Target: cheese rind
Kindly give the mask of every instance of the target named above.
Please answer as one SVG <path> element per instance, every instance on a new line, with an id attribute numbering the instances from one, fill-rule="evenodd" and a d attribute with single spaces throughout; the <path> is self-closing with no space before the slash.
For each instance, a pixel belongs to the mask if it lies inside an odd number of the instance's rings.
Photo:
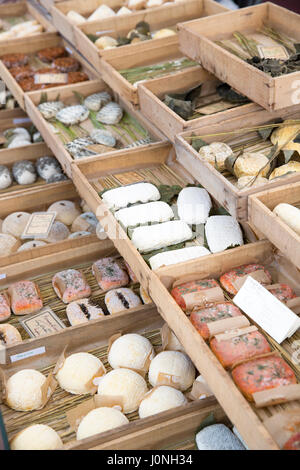
<path id="1" fill-rule="evenodd" d="M 300 235 L 300 209 L 289 204 L 284 203 L 280 203 L 275 207 L 273 211 L 275 215 L 276 215 L 293 230 L 299 235 Z"/>
<path id="2" fill-rule="evenodd" d="M 149 226 L 138 227 L 134 229 L 132 236 L 132 242 L 134 245 L 140 252 L 145 253 L 162 248 L 184 242 L 193 238 L 193 233 L 189 226 L 184 221 L 171 221 Z"/>

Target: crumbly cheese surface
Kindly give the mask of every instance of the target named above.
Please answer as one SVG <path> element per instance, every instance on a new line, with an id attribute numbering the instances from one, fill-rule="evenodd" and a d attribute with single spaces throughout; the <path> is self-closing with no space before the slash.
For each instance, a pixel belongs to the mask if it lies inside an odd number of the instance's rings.
<path id="1" fill-rule="evenodd" d="M 148 393 L 142 401 L 139 408 L 139 414 L 140 418 L 144 418 L 173 408 L 185 405 L 188 401 L 182 392 L 172 387 L 166 386 L 161 386 L 156 389 Z"/>
<path id="2" fill-rule="evenodd" d="M 141 370 L 145 365 L 147 358 L 153 359 L 154 355 L 154 350 L 152 345 L 148 339 L 138 334 L 127 334 L 116 339 L 112 345 L 108 355 L 108 361 L 112 368 L 116 369 L 121 367 Z"/>
<path id="3" fill-rule="evenodd" d="M 177 220 L 149 226 L 138 227 L 134 229 L 132 236 L 132 242 L 139 251 L 143 253 L 173 245 L 189 240 L 193 238 L 193 233 L 190 227 L 185 222 Z"/>
<path id="4" fill-rule="evenodd" d="M 9 378 L 7 384 L 7 403 L 12 409 L 23 411 L 28 411 L 38 409 L 42 406 L 42 395 L 41 388 L 47 378 L 39 372 L 33 369 L 23 369 Z"/>
<path id="5" fill-rule="evenodd" d="M 114 428 L 127 424 L 129 422 L 125 415 L 120 411 L 114 408 L 106 407 L 101 407 L 90 411 L 81 421 L 77 430 L 77 440 L 83 439 L 96 434 L 107 431 Z"/>
<path id="6" fill-rule="evenodd" d="M 146 382 L 142 376 L 129 369 L 122 368 L 118 369 L 115 369 L 106 374 L 101 380 L 98 387 L 98 394 L 102 395 L 121 396 L 123 399 L 123 411 L 125 414 L 133 412 L 137 410 L 140 402 L 148 390 Z"/>

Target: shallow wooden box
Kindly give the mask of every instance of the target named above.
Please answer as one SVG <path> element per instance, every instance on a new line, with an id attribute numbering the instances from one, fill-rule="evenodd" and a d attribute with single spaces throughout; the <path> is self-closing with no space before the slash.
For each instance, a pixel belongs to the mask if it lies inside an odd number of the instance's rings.
<path id="1" fill-rule="evenodd" d="M 181 51 L 186 55 L 200 62 L 204 68 L 213 73 L 220 79 L 265 108 L 271 111 L 288 107 L 300 103 L 299 92 L 300 71 L 274 78 L 250 65 L 243 60 L 219 46 L 213 41 L 230 38 L 235 31 L 247 34 L 256 31 L 264 24 L 273 28 L 300 42 L 300 15 L 268 2 L 259 5 L 219 14 L 214 17 L 196 20 L 178 25 L 179 29 L 179 39 Z"/>
<path id="2" fill-rule="evenodd" d="M 47 8 L 50 12 L 54 26 L 67 40 L 74 44 L 75 39 L 74 32 L 75 27 L 73 23 L 70 22 L 66 15 L 70 11 L 75 11 L 83 16 L 89 16 L 100 6 L 104 4 L 113 9 L 121 7 L 126 5 L 126 0 L 66 0 L 62 1 L 52 0 L 41 0 L 49 6 Z"/>
<path id="3" fill-rule="evenodd" d="M 286 257 L 296 265 L 300 270 L 300 236 L 276 215 L 272 212 L 276 205 L 283 203 L 294 205 L 300 209 L 300 182 L 265 190 L 263 193 L 257 193 L 249 198 L 249 220 L 278 248 L 284 253 Z"/>
<path id="4" fill-rule="evenodd" d="M 35 92 L 24 92 L 17 82 L 11 74 L 8 68 L 7 69 L 1 60 L 1 56 L 10 53 L 22 53 L 29 54 L 34 53 L 42 49 L 50 47 L 64 46 L 70 55 L 76 59 L 81 63 L 81 70 L 87 74 L 90 82 L 93 82 L 100 76 L 91 65 L 80 55 L 59 35 L 55 33 L 44 33 L 42 37 L 37 37 L 33 36 L 27 39 L 20 44 L 18 41 L 13 40 L 6 44 L 5 45 L 0 43 L 0 76 L 10 90 L 22 109 L 25 109 L 25 95 L 30 94 Z M 48 92 L 55 89 L 62 88 L 61 84 L 59 87 L 48 88 L 41 91 L 46 91 Z M 66 84 L 63 86 L 67 88 L 74 86 Z"/>
<path id="5" fill-rule="evenodd" d="M 27 15 L 31 17 L 32 20 L 36 19 L 35 20 L 44 27 L 44 31 L 33 35 L 36 36 L 41 40 L 44 34 L 48 32 L 54 32 L 55 30 L 54 26 L 40 12 L 32 3 L 26 0 L 27 1 L 21 1 L 14 3 L 7 3 L 0 5 L 0 18 L 5 20 L 6 17 L 15 17 Z M 14 41 L 20 45 L 26 41 L 30 36 L 14 39 Z M 10 39 L 6 39 L 5 44 L 11 41 Z M 0 45 L 4 44 L 4 41 L 0 41 Z"/>
<path id="6" fill-rule="evenodd" d="M 261 108 L 257 111 L 244 115 L 243 118 L 236 118 L 214 125 L 191 130 L 175 136 L 175 147 L 178 161 L 188 170 L 192 173 L 195 177 L 228 212 L 239 220 L 248 220 L 248 197 L 253 194 L 280 186 L 288 182 L 293 183 L 300 180 L 300 174 L 289 175 L 276 181 L 270 181 L 266 184 L 258 187 L 239 189 L 232 183 L 238 181 L 232 176 L 226 177 L 200 156 L 198 152 L 191 146 L 189 137 L 193 135 L 201 138 L 209 143 L 218 141 L 230 144 L 230 142 L 243 137 L 242 134 L 234 135 L 234 131 L 240 129 L 245 129 L 245 135 L 252 128 L 265 124 L 270 123 L 279 118 L 283 119 L 292 118 L 299 118 L 300 114 L 299 105 L 285 110 L 281 110 L 271 113 Z"/>
<path id="7" fill-rule="evenodd" d="M 154 79 L 138 85 L 139 104 L 142 113 L 161 130 L 173 143 L 175 140 L 175 136 L 182 132 L 218 123 L 222 123 L 227 120 L 237 117 L 242 120 L 246 114 L 262 109 L 258 105 L 251 103 L 240 105 L 236 107 L 213 114 L 200 116 L 196 119 L 186 120 L 181 117 L 168 107 L 163 101 L 165 94 L 172 93 L 182 93 L 203 83 L 203 97 L 215 92 L 216 87 L 222 83 L 208 72 L 201 68 L 193 68 L 188 70 L 184 70 L 173 75 Z"/>
<path id="8" fill-rule="evenodd" d="M 157 44 L 157 47 L 151 47 L 145 56 L 142 52 L 138 54 L 136 52 L 116 57 L 107 58 L 100 58 L 99 60 L 101 73 L 103 80 L 110 84 L 111 88 L 117 93 L 134 106 L 138 107 L 139 103 L 138 88 L 137 84 L 132 84 L 123 77 L 118 71 L 137 67 L 146 66 L 154 64 L 164 63 L 170 61 L 183 58 L 183 54 L 179 51 L 178 43 L 173 42 L 173 36 L 166 38 L 168 45 L 164 44 L 163 45 Z M 200 66 L 194 64 L 193 66 L 185 68 L 186 71 L 193 70 L 201 70 Z M 172 73 L 163 75 L 167 77 L 175 77 L 181 71 L 177 71 Z M 137 44 L 137 46 L 142 46 L 142 44 Z"/>
<path id="9" fill-rule="evenodd" d="M 79 207 L 80 201 L 75 187 L 70 180 L 60 182 L 29 189 L 27 191 L 2 194 L 0 198 L 0 219 L 4 220 L 7 215 L 17 211 L 23 211 L 31 213 L 35 212 L 44 211 L 53 203 L 60 200 L 72 200 L 77 203 Z M 28 260 L 31 262 L 38 263 L 41 256 L 60 253 L 67 249 L 85 246 L 98 240 L 97 235 L 90 235 L 74 239 L 68 239 L 55 243 L 50 243 L 44 246 L 10 254 L 6 256 L 0 257 L 0 264 L 1 268 L 18 263 L 22 263 Z M 24 243 L 30 240 L 23 240 Z"/>
<path id="10" fill-rule="evenodd" d="M 169 47 L 174 44 L 178 44 L 178 35 L 154 40 L 150 40 L 111 49 L 99 50 L 87 35 L 110 36 L 115 38 L 120 37 L 127 36 L 130 30 L 133 30 L 138 22 L 143 21 L 149 23 L 152 32 L 164 28 L 175 28 L 178 21 L 185 21 L 226 11 L 226 8 L 211 0 L 186 0 L 183 2 L 175 2 L 165 5 L 144 10 L 138 10 L 129 15 L 119 16 L 97 21 L 87 22 L 82 25 L 74 26 L 74 38 L 76 48 L 100 71 L 99 57 L 111 59 L 128 55 L 136 54 L 141 55 L 147 54 L 151 50 L 161 46 Z"/>
<path id="11" fill-rule="evenodd" d="M 9 439 L 23 428 L 33 423 L 47 423 L 59 432 L 63 439 L 65 450 L 82 450 L 93 449 L 97 450 L 146 449 L 161 449 L 165 448 L 186 449 L 194 448 L 194 437 L 197 430 L 203 420 L 213 413 L 216 422 L 229 423 L 224 413 L 213 397 L 195 401 L 180 407 L 142 419 L 137 419 L 137 413 L 132 413 L 129 417 L 130 423 L 121 427 L 79 441 L 75 440 L 75 435 L 70 433 L 66 415 L 67 410 L 90 398 L 90 396 L 80 396 L 74 403 L 74 396 L 64 392 L 58 387 L 46 406 L 41 410 L 23 414 L 13 412 L 5 404 L 1 405 L 4 422 Z M 153 339 L 155 345 L 159 343 L 159 329 L 164 323 L 154 307 L 148 307 L 140 311 L 131 311 L 124 315 L 118 314 L 108 317 L 104 321 L 92 322 L 83 327 L 76 327 L 65 331 L 55 336 L 50 336 L 34 340 L 29 343 L 16 345 L 7 350 L 7 364 L 4 368 L 8 376 L 24 368 L 32 368 L 45 371 L 46 375 L 52 369 L 64 347 L 68 345 L 67 355 L 77 352 L 96 352 L 100 357 L 105 359 L 105 352 L 110 337 L 118 332 L 144 334 Z M 41 347 L 45 349 L 45 353 L 12 363 L 9 357 Z"/>
<path id="12" fill-rule="evenodd" d="M 111 157 L 91 157 L 84 162 L 78 161 L 73 166 L 73 181 L 79 193 L 95 213 L 102 226 L 120 253 L 132 268 L 141 284 L 147 291 L 152 271 L 142 256 L 132 243 L 126 232 L 114 217 L 113 213 L 109 210 L 99 194 L 103 190 L 101 178 L 105 177 L 111 187 L 115 187 L 141 180 L 158 184 L 179 185 L 183 187 L 197 182 L 192 174 L 187 172 L 183 166 L 176 160 L 173 149 L 168 142 L 157 147 L 120 152 L 119 156 Z M 256 242 L 257 239 L 248 224 L 243 224 L 245 236 L 249 242 Z"/>
<path id="13" fill-rule="evenodd" d="M 28 114 L 41 133 L 45 141 L 61 164 L 67 175 L 72 178 L 72 166 L 76 160 L 68 152 L 59 138 L 50 128 L 47 122 L 38 111 L 37 106 L 40 102 L 41 96 L 41 91 L 29 93 L 26 97 L 26 109 Z M 59 93 L 61 100 L 71 102 L 74 97 L 74 90 L 84 96 L 105 90 L 113 94 L 112 90 L 101 80 L 72 85 L 62 88 L 58 87 L 47 92 L 48 100 L 55 99 Z M 114 99 L 119 102 L 122 107 L 131 115 L 146 129 L 154 141 L 161 141 L 166 139 L 160 131 L 159 131 L 146 119 L 142 115 L 139 111 L 135 111 L 114 94 Z M 117 150 L 105 153 L 105 157 L 109 155 L 113 156 L 118 154 L 121 150 Z M 157 146 L 156 142 L 145 145 L 148 147 Z M 91 159 L 91 157 L 87 157 L 79 160 L 83 162 Z"/>
<path id="14" fill-rule="evenodd" d="M 35 143 L 25 147 L 21 147 L 13 149 L 4 149 L 0 151 L 0 165 L 5 165 L 11 169 L 14 163 L 24 160 L 28 160 L 35 163 L 38 158 L 44 156 L 53 156 L 53 154 L 44 142 L 39 143 Z M 36 181 L 34 183 L 27 185 L 19 185 L 14 181 L 12 185 L 5 189 L 0 190 L 0 197 L 15 195 L 18 193 L 21 198 L 22 194 L 28 190 L 37 189 L 35 188 L 45 187 L 49 188 L 50 186 L 55 188 L 60 182 L 47 184 L 45 180 L 44 180 L 38 176 Z"/>
<path id="15" fill-rule="evenodd" d="M 149 284 L 149 294 L 158 307 L 159 312 L 174 332 L 199 371 L 204 377 L 220 404 L 251 450 L 274 450 L 279 448 L 277 444 L 263 423 L 264 419 L 284 409 L 299 409 L 300 401 L 295 401 L 288 404 L 273 406 L 257 409 L 246 400 L 234 383 L 229 374 L 223 367 L 207 344 L 175 301 L 169 292 L 175 280 L 189 276 L 189 279 L 219 278 L 221 274 L 233 268 L 244 264 L 257 263 L 268 264 L 274 256 L 274 246 L 269 242 L 265 240 L 257 243 L 193 260 L 175 265 L 164 267 L 152 272 Z M 299 339 L 299 332 L 281 344 L 284 348 L 283 357 L 287 360 L 299 379 L 300 368 L 292 359 L 293 349 L 293 341 Z M 289 282 L 299 296 L 299 271 L 293 266 L 293 277 L 289 276 Z M 281 273 L 277 271 L 278 265 L 273 266 L 272 274 L 274 282 L 287 282 L 280 279 Z M 268 336 L 269 341 L 274 349 L 282 352 L 282 348 Z M 283 267 L 288 261 L 280 257 Z"/>

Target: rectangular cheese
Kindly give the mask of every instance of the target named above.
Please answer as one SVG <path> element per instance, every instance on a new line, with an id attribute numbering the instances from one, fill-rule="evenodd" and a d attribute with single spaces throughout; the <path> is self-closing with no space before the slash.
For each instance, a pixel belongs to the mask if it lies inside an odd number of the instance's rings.
<path id="1" fill-rule="evenodd" d="M 107 191 L 102 194 L 102 199 L 108 206 L 112 210 L 116 210 L 127 207 L 132 204 L 141 203 L 146 203 L 150 201 L 156 201 L 160 199 L 160 194 L 157 188 L 152 183 L 140 182 L 142 183 L 137 183 L 112 189 Z"/>
<path id="2" fill-rule="evenodd" d="M 154 223 L 160 223 L 168 221 L 175 217 L 172 209 L 167 203 L 160 201 L 156 201 L 154 202 L 150 202 L 145 204 L 141 204 L 127 208 L 122 209 L 118 211 L 114 214 L 116 218 L 123 226 L 125 228 Z"/>
<path id="3" fill-rule="evenodd" d="M 193 233 L 189 226 L 184 222 L 176 220 L 150 226 L 145 226 L 134 228 L 132 235 L 132 241 L 134 245 L 140 252 L 145 253 L 160 249 L 169 246 L 184 242 L 193 238 Z"/>

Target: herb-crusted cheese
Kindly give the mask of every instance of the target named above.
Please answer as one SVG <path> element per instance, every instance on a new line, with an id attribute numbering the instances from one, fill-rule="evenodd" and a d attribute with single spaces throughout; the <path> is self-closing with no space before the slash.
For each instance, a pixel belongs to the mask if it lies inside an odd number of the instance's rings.
<path id="1" fill-rule="evenodd" d="M 236 219 L 230 216 L 218 216 L 210 216 L 206 222 L 205 229 L 205 234 L 208 246 L 211 252 L 214 253 L 223 251 L 230 247 L 239 246 L 244 245 L 243 239 L 243 235 L 239 224 Z"/>
<path id="2" fill-rule="evenodd" d="M 115 214 L 116 219 L 126 228 L 149 223 L 156 223 L 163 222 L 171 220 L 174 216 L 173 212 L 171 208 L 167 203 L 160 201 L 152 202 L 118 210 Z"/>
<path id="3" fill-rule="evenodd" d="M 110 209 L 115 210 L 121 209 L 126 207 L 131 204 L 135 204 L 139 202 L 146 203 L 152 201 L 158 201 L 160 198 L 160 194 L 157 188 L 153 184 L 141 182 L 142 183 L 138 183 L 109 190 L 105 192 L 102 196 L 103 201 L 108 205 Z"/>
<path id="4" fill-rule="evenodd" d="M 198 224 L 205 223 L 209 215 L 210 210 L 212 206 L 211 200 L 209 195 L 207 191 L 203 188 L 191 187 L 186 187 L 181 190 L 178 196 L 177 202 L 178 212 L 179 218 L 188 224 Z"/>
<path id="5" fill-rule="evenodd" d="M 133 231 L 132 238 L 132 242 L 139 251 L 143 253 L 149 252 L 189 240 L 193 238 L 193 233 L 189 226 L 184 221 L 171 221 L 149 226 L 138 227 Z"/>
<path id="6" fill-rule="evenodd" d="M 193 259 L 210 254 L 210 252 L 207 248 L 200 246 L 191 246 L 193 247 L 188 247 L 176 250 L 159 253 L 151 257 L 149 260 L 150 265 L 153 270 L 158 269 L 163 266 L 166 266 L 186 261 Z"/>

